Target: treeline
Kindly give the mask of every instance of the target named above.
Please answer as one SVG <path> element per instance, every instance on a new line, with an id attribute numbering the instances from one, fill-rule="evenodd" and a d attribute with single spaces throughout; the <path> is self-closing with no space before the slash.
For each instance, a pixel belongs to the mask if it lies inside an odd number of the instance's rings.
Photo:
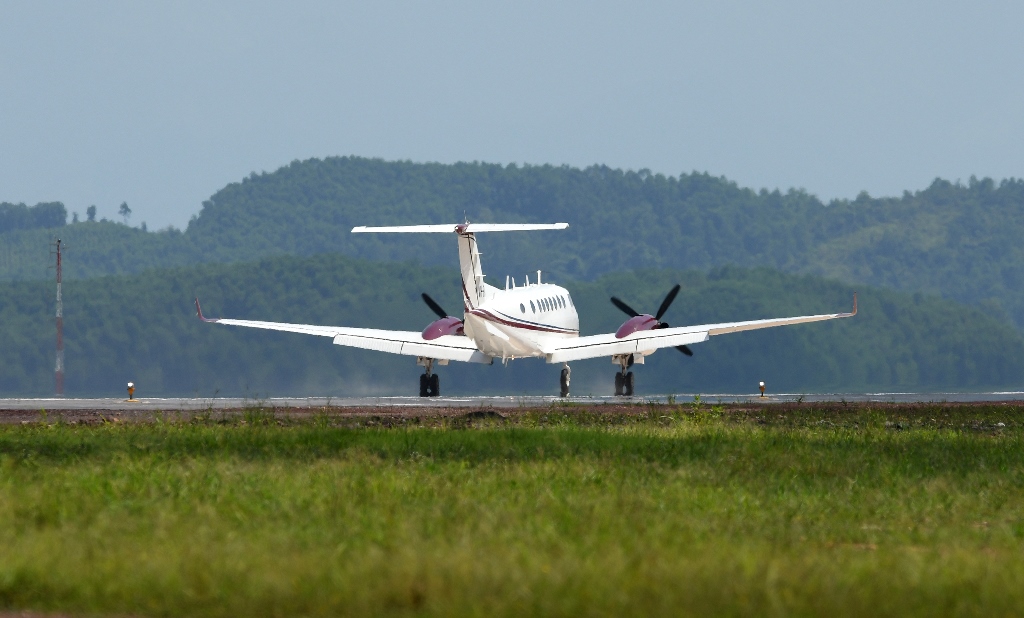
<path id="1" fill-rule="evenodd" d="M 466 216 L 473 221 L 569 221 L 568 231 L 486 236 L 487 261 L 520 275 L 541 267 L 563 278 L 590 281 L 606 273 L 638 268 L 707 269 L 721 265 L 761 266 L 948 298 L 975 305 L 1024 329 L 1024 201 L 1024 180 L 971 179 L 965 184 L 937 180 L 926 189 L 893 198 L 858 197 L 824 203 L 803 191 L 754 191 L 700 172 L 673 176 L 595 166 L 587 168 L 479 164 L 422 164 L 350 157 L 297 161 L 272 173 L 256 174 L 214 193 L 184 232 L 147 233 L 110 222 L 67 226 L 62 231 L 72 248 L 65 272 L 72 278 L 194 263 L 248 261 L 278 254 L 307 255 L 337 252 L 379 261 L 407 260 L 453 266 L 456 256 L 450 239 L 429 235 L 397 243 L 393 237 L 349 234 L 354 225 L 454 222 Z M 46 275 L 46 234 L 35 229 L 0 235 L 0 280 L 40 278 Z"/>
<path id="2" fill-rule="evenodd" d="M 38 203 L 34 207 L 29 207 L 23 203 L 15 204 L 4 202 L 0 204 L 0 233 L 8 232 L 16 230 L 22 230 L 42 228 L 47 229 L 62 227 L 66 224 L 67 211 L 61 202 Z"/>
<path id="3" fill-rule="evenodd" d="M 253 263 L 197 266 L 64 283 L 67 394 L 85 396 L 119 396 L 129 380 L 136 382 L 142 396 L 413 395 L 420 370 L 411 358 L 332 346 L 330 339 L 204 324 L 195 319 L 192 298 L 199 295 L 206 315 L 421 331 L 434 317 L 418 296 L 426 290 L 451 311 L 460 305 L 456 270 L 401 263 L 378 263 L 331 255 L 312 258 L 280 257 Z M 688 358 L 671 349 L 660 351 L 637 369 L 637 393 L 752 392 L 760 379 L 774 392 L 833 392 L 897 390 L 1019 388 L 1024 371 L 1024 341 L 1013 327 L 972 308 L 930 297 L 866 288 L 860 290 L 860 314 L 853 319 L 720 336 L 693 347 L 696 356 Z M 581 314 L 583 335 L 613 331 L 625 318 L 607 299 L 616 294 L 640 310 L 653 311 L 672 284 L 682 282 L 683 290 L 665 319 L 677 325 L 842 311 L 850 309 L 852 287 L 811 276 L 793 276 L 766 269 L 727 267 L 708 272 L 655 270 L 608 274 L 590 282 L 565 282 Z M 0 397 L 52 394 L 54 353 L 53 286 L 46 282 L 0 283 Z M 556 394 L 559 366 L 524 358 L 505 367 L 452 364 L 440 370 L 444 393 Z M 607 358 L 573 364 L 574 394 L 611 394 L 614 367 Z"/>

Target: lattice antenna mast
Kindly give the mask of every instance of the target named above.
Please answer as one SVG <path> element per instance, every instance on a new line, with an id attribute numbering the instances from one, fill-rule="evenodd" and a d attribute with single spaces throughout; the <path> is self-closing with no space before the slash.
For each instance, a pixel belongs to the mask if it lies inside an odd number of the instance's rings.
<path id="1" fill-rule="evenodd" d="M 62 285 L 62 243 L 61 239 L 56 239 L 55 243 L 56 251 L 56 283 L 57 287 L 56 294 L 56 329 L 57 333 L 56 346 L 55 377 L 55 395 L 61 398 L 64 394 L 64 357 L 63 324 Z"/>

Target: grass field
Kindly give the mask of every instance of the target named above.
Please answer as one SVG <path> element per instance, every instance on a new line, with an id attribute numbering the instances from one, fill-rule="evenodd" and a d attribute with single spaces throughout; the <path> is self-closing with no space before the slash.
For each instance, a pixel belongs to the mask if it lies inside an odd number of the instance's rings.
<path id="1" fill-rule="evenodd" d="M 226 419 L 203 416 L 186 421 L 84 425 L 48 422 L 0 427 L 0 609 L 145 616 L 542 615 L 1020 615 L 1024 608 L 1024 407 L 936 405 L 881 408 L 809 405 L 770 406 L 750 411 L 689 404 L 639 407 L 610 415 L 571 406 L 511 413 L 509 417 L 355 418 L 325 412 L 299 421 L 256 408 Z"/>

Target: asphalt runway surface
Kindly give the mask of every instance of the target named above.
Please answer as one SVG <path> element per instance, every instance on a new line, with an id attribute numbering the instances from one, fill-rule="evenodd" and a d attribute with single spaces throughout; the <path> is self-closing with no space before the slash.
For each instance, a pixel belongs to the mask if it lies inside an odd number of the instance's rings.
<path id="1" fill-rule="evenodd" d="M 289 397 L 259 399 L 245 398 L 139 398 L 131 400 L 120 398 L 44 398 L 0 399 L 0 411 L 70 411 L 74 410 L 119 411 L 194 411 L 243 409 L 256 407 L 298 409 L 343 408 L 378 408 L 382 410 L 401 408 L 537 408 L 567 402 L 583 405 L 619 405 L 631 403 L 689 403 L 694 401 L 696 394 L 685 393 L 672 395 L 647 395 L 631 397 L 603 397 L 587 396 L 563 398 L 548 396 L 486 396 L 426 398 L 412 397 Z M 820 402 L 872 402 L 895 403 L 953 402 L 997 402 L 1024 401 L 1024 391 L 973 393 L 872 393 L 850 394 L 767 394 L 764 398 L 756 394 L 700 394 L 701 400 L 708 404 Z"/>

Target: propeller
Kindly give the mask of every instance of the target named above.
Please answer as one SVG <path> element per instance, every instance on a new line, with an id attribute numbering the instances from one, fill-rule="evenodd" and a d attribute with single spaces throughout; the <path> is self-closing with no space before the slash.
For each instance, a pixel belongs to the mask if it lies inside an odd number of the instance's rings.
<path id="1" fill-rule="evenodd" d="M 663 300 L 657 312 L 653 317 L 658 323 L 654 329 L 669 328 L 669 323 L 660 321 L 674 301 L 681 288 L 680 284 L 676 284 L 669 292 Z M 631 317 L 636 317 L 642 315 L 620 299 L 616 297 L 611 297 L 611 302 L 622 311 Z M 694 356 L 692 351 L 687 345 L 680 345 L 675 348 L 687 356 Z"/>
<path id="2" fill-rule="evenodd" d="M 427 326 L 422 333 L 422 337 L 426 340 L 433 340 L 446 335 L 464 335 L 464 324 L 462 319 L 448 315 L 446 311 L 435 301 L 424 292 L 421 296 L 424 301 L 439 318 Z"/>
<path id="3" fill-rule="evenodd" d="M 449 316 L 442 307 L 427 294 L 422 292 L 422 298 L 429 308 L 442 319 L 449 317 Z"/>

